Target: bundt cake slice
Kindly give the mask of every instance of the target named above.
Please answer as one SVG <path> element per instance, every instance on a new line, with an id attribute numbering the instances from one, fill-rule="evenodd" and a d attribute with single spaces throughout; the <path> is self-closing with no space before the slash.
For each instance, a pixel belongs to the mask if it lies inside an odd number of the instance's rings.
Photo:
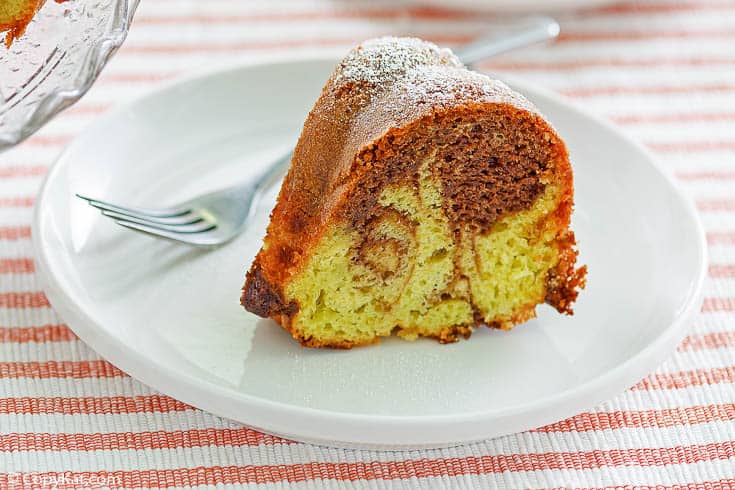
<path id="1" fill-rule="evenodd" d="M 305 123 L 261 249 L 247 275 L 241 302 L 248 311 L 274 319 L 305 346 L 346 348 L 371 343 L 395 333 L 407 340 L 426 335 L 448 343 L 467 336 L 479 325 L 505 329 L 535 316 L 535 305 L 545 302 L 568 315 L 584 281 L 585 267 L 576 268 L 575 237 L 569 226 L 573 200 L 572 173 L 566 148 L 555 131 L 528 101 L 500 82 L 466 69 L 450 51 L 413 38 L 383 38 L 365 42 L 351 51 L 336 68 Z"/>
<path id="2" fill-rule="evenodd" d="M 13 40 L 21 36 L 33 18 L 37 10 L 41 8 L 46 0 L 2 0 L 0 3 L 0 33 L 7 31 L 5 42 L 6 47 L 10 47 Z"/>

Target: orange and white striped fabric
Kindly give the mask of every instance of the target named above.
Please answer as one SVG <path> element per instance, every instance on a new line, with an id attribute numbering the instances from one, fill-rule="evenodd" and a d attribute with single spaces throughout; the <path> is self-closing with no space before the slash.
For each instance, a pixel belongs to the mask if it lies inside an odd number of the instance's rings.
<path id="1" fill-rule="evenodd" d="M 277 0 L 268 2 L 227 0 L 143 0 L 130 37 L 91 92 L 84 99 L 23 145 L 0 155 L 0 488 L 237 488 L 248 485 L 259 488 L 569 488 L 716 489 L 735 488 L 735 0 L 651 0 L 631 2 L 560 15 L 564 34 L 553 45 L 526 49 L 490 61 L 482 68 L 524 77 L 567 96 L 617 124 L 653 149 L 696 201 L 707 232 L 711 262 L 701 313 L 692 320 L 689 335 L 663 366 L 620 396 L 573 418 L 532 431 L 451 449 L 397 452 L 333 449 L 292 442 L 256 432 L 156 393 L 103 360 L 72 333 L 49 306 L 35 274 L 29 228 L 34 197 L 49 166 L 64 145 L 102 113 L 174 77 L 211 66 L 320 54 L 338 56 L 359 40 L 383 34 L 412 34 L 444 44 L 463 43 L 482 33 L 493 18 L 488 14 L 442 10 L 404 1 Z"/>

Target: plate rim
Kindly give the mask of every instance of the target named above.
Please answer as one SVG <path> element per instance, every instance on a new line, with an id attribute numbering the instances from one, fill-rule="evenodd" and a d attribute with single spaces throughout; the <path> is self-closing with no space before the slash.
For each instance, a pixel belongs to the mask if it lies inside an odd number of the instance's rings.
<path id="1" fill-rule="evenodd" d="M 692 200 L 669 172 L 648 149 L 610 122 L 580 107 L 565 97 L 547 89 L 506 74 L 500 74 L 499 78 L 521 92 L 535 93 L 550 100 L 614 133 L 644 155 L 649 163 L 683 205 L 688 223 L 696 229 L 697 273 L 684 301 L 679 306 L 679 315 L 650 342 L 623 362 L 602 374 L 561 392 L 512 407 L 450 415 L 368 415 L 297 406 L 236 391 L 166 367 L 116 339 L 87 313 L 63 285 L 64 281 L 55 271 L 49 253 L 44 246 L 42 220 L 50 187 L 63 165 L 62 160 L 96 127 L 121 116 L 130 108 L 150 98 L 156 98 L 176 87 L 264 66 L 325 63 L 337 64 L 338 58 L 316 56 L 241 63 L 228 67 L 205 68 L 189 75 L 169 81 L 109 111 L 80 132 L 59 154 L 46 175 L 35 202 L 31 236 L 39 278 L 51 305 L 77 336 L 102 357 L 132 377 L 157 391 L 219 416 L 231 419 L 265 432 L 301 441 L 344 447 L 401 448 L 444 447 L 472 442 L 530 429 L 526 424 L 508 423 L 509 429 L 477 430 L 488 425 L 488 421 L 506 418 L 526 418 L 529 413 L 552 407 L 553 416 L 536 415 L 537 427 L 572 416 L 587 407 L 592 407 L 615 396 L 650 372 L 666 358 L 686 333 L 686 324 L 701 300 L 708 261 L 703 226 Z M 234 398 L 250 410 L 262 412 L 250 423 L 237 416 L 242 410 L 231 411 L 211 399 L 212 395 L 223 400 Z M 280 420 L 302 419 L 299 429 L 282 431 L 274 427 L 278 422 L 262 424 L 266 420 Z M 318 428 L 339 426 L 342 430 L 331 431 L 363 435 L 340 438 L 325 437 Z M 439 436 L 438 426 L 444 427 L 443 433 L 459 432 L 481 434 L 469 437 Z M 387 431 L 374 431 L 373 424 L 392 426 L 389 437 L 376 435 Z M 405 442 L 394 442 L 398 433 Z M 421 435 L 433 433 L 431 438 Z"/>

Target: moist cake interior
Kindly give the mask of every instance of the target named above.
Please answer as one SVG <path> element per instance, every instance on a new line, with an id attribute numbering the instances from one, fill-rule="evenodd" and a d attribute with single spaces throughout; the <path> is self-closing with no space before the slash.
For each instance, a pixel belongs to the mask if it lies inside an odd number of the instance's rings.
<path id="1" fill-rule="evenodd" d="M 336 69 L 306 121 L 262 247 L 248 273 L 241 301 L 247 310 L 274 319 L 305 346 L 351 347 L 371 343 L 394 333 L 409 340 L 424 335 L 447 343 L 469 335 L 480 325 L 506 329 L 535 316 L 535 306 L 545 302 L 567 315 L 584 281 L 585 267 L 576 268 L 575 236 L 569 228 L 573 199 L 572 172 L 566 147 L 552 127 L 527 100 L 501 83 L 466 69 L 449 51 L 416 39 L 384 38 L 367 42 L 351 51 Z"/>

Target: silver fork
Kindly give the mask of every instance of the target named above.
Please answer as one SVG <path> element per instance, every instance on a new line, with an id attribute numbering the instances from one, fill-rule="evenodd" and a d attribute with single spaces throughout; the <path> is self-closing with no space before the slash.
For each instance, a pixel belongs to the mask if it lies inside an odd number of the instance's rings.
<path id="1" fill-rule="evenodd" d="M 210 246 L 222 244 L 232 239 L 242 231 L 253 216 L 263 195 L 286 172 L 293 152 L 289 153 L 278 159 L 259 177 L 252 181 L 196 197 L 166 208 L 147 208 L 122 206 L 76 193 L 76 196 L 84 200 L 121 226 L 156 237 L 199 246 Z"/>
<path id="2" fill-rule="evenodd" d="M 156 237 L 197 246 L 212 246 L 225 243 L 238 235 L 252 218 L 265 191 L 278 181 L 288 167 L 292 154 L 290 152 L 269 166 L 259 178 L 236 186 L 206 194 L 166 208 L 148 208 L 124 206 L 79 194 L 75 195 L 101 211 L 103 215 L 113 219 L 118 225 Z M 467 65 L 504 52 L 554 38 L 559 34 L 559 25 L 554 19 L 547 17 L 531 17 L 515 23 L 502 32 L 481 39 L 455 50 L 455 54 Z"/>

